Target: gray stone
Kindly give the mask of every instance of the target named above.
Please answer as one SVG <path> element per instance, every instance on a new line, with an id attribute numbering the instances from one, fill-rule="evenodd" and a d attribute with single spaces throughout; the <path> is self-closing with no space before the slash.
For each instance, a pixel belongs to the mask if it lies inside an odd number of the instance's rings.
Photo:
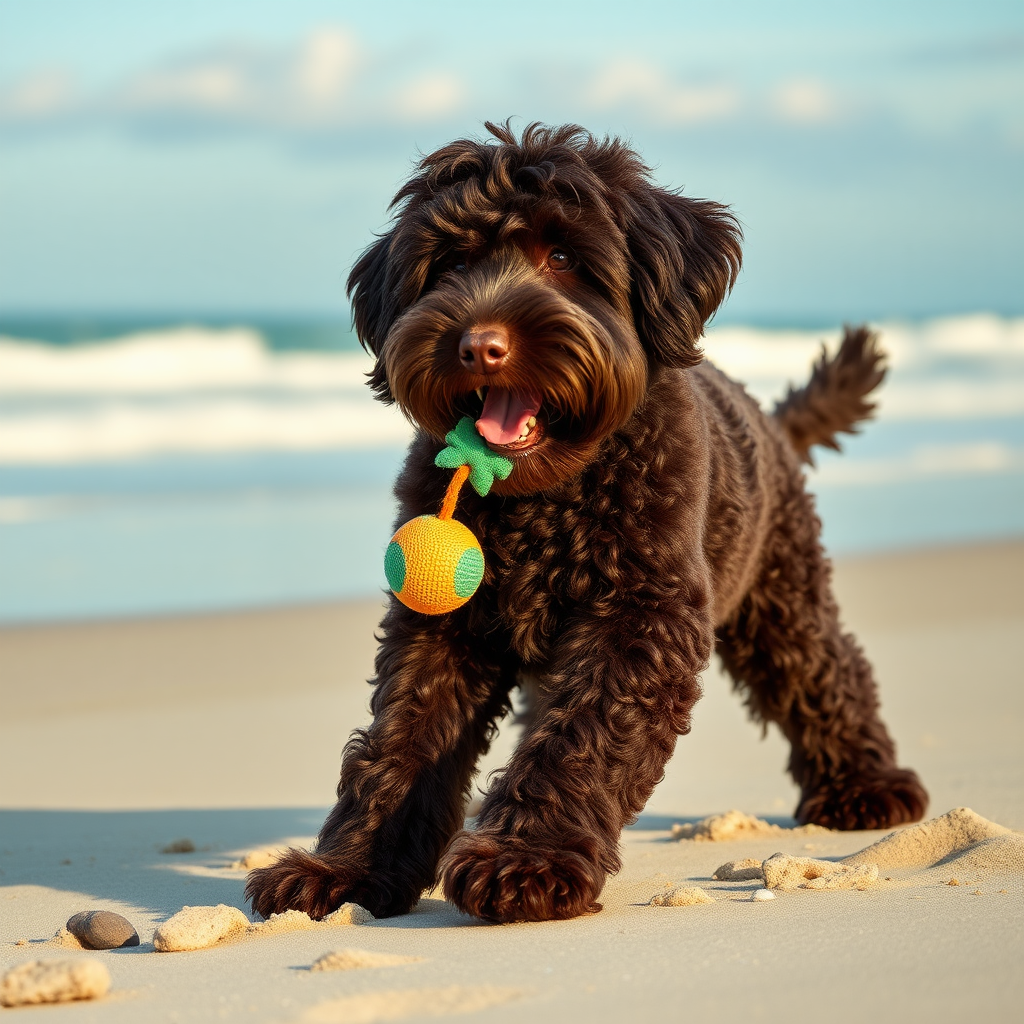
<path id="1" fill-rule="evenodd" d="M 72 916 L 66 923 L 67 930 L 76 937 L 84 948 L 99 950 L 136 946 L 140 944 L 138 933 L 129 921 L 120 915 L 109 911 L 96 910 L 80 912 Z"/>

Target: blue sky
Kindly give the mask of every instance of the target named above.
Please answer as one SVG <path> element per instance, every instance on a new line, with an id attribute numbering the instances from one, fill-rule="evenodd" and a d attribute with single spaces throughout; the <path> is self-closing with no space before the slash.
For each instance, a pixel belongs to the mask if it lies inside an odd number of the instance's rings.
<path id="1" fill-rule="evenodd" d="M 485 117 L 572 121 L 632 139 L 663 183 L 732 204 L 746 228 L 747 267 L 722 319 L 802 323 L 985 310 L 1024 314 L 1024 3 L 658 3 L 462 3 L 190 2 L 0 1 L 0 310 L 327 313 L 344 310 L 343 279 L 354 256 L 385 223 L 385 205 L 417 154 L 458 135 L 477 134 Z"/>

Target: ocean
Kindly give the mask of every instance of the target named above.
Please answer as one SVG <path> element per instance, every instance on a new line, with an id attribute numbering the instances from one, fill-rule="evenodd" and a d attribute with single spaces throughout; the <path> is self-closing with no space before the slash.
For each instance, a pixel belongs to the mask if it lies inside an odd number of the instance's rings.
<path id="1" fill-rule="evenodd" d="M 385 588 L 382 560 L 394 517 L 391 488 L 412 429 L 398 412 L 374 402 L 364 382 L 370 364 L 345 322 L 279 319 L 0 317 L 0 624 L 9 624 L 216 611 L 372 596 Z M 844 454 L 822 452 L 809 476 L 832 554 L 847 555 L 1024 535 L 1024 319 L 977 314 L 877 325 L 891 362 L 876 418 L 844 443 Z M 803 382 L 823 342 L 834 346 L 840 332 L 726 324 L 708 331 L 706 354 L 769 407 L 791 382 Z"/>

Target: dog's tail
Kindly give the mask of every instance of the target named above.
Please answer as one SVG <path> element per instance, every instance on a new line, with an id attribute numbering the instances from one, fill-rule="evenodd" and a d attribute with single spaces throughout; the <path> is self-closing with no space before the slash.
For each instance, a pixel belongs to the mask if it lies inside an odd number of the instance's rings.
<path id="1" fill-rule="evenodd" d="M 858 422 L 871 417 L 876 404 L 865 399 L 882 381 L 886 373 L 885 354 L 878 346 L 878 335 L 865 326 L 853 327 L 846 326 L 840 347 L 833 357 L 829 357 L 824 347 L 807 384 L 797 390 L 790 387 L 785 398 L 776 405 L 773 414 L 782 426 L 794 448 L 803 461 L 814 465 L 810 450 L 815 444 L 841 451 L 836 435 L 841 432 L 856 433 Z"/>

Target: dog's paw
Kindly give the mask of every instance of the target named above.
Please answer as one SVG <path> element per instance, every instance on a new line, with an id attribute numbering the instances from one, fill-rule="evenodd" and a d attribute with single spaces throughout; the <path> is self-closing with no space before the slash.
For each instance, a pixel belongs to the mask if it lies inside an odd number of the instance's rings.
<path id="1" fill-rule="evenodd" d="M 866 772 L 841 777 L 804 792 L 795 816 L 801 824 L 813 823 L 840 830 L 885 829 L 920 820 L 928 805 L 928 795 L 914 771 L 895 768 L 887 771 Z"/>
<path id="2" fill-rule="evenodd" d="M 565 919 L 599 911 L 602 906 L 595 901 L 604 884 L 605 874 L 599 863 L 596 850 L 544 849 L 481 833 L 463 832 L 452 841 L 441 865 L 444 895 L 464 912 L 498 923 Z"/>
<path id="3" fill-rule="evenodd" d="M 354 895 L 356 877 L 321 858 L 304 850 L 289 849 L 275 864 L 249 872 L 244 895 L 251 903 L 253 910 L 265 917 L 291 909 L 304 912 L 314 919 L 319 920 L 348 901 L 359 902 Z"/>

